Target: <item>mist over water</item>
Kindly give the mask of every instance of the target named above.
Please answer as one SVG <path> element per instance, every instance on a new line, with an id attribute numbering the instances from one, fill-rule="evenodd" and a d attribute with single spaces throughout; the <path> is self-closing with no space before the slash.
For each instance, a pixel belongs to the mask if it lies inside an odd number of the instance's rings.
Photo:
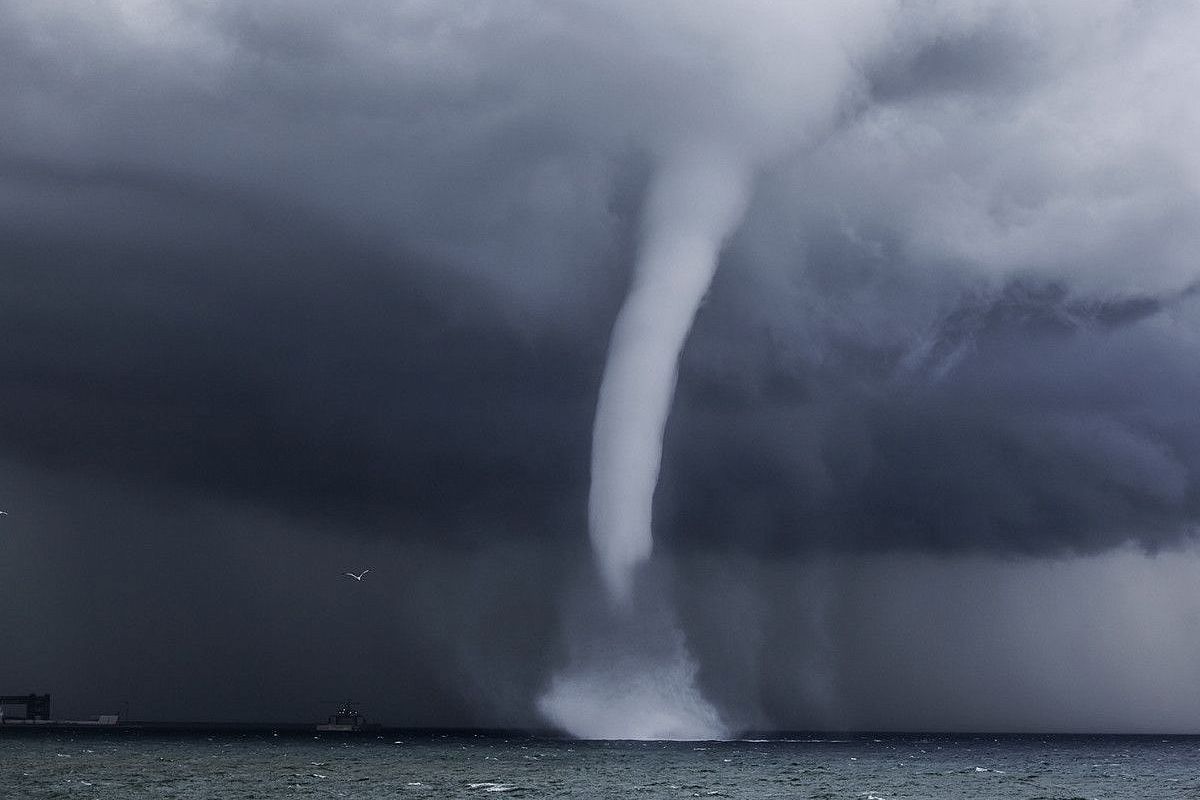
<path id="1" fill-rule="evenodd" d="M 569 655 L 568 667 L 555 674 L 538 702 L 538 709 L 549 722 L 572 735 L 587 739 L 693 740 L 725 738 L 729 732 L 718 711 L 704 696 L 697 683 L 698 664 L 691 651 L 659 575 L 640 575 L 624 607 L 615 610 L 605 598 L 580 596 L 567 612 L 565 630 Z"/>

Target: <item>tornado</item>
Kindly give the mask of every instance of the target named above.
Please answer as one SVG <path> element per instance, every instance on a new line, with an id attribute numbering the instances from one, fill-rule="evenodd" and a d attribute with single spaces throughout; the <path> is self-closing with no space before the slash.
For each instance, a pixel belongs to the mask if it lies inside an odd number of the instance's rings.
<path id="1" fill-rule="evenodd" d="M 660 162 L 651 182 L 642 219 L 641 239 L 632 284 L 614 325 L 598 399 L 594 425 L 588 512 L 590 537 L 607 594 L 619 606 L 629 607 L 636 568 L 650 557 L 653 545 L 652 526 L 653 499 L 659 475 L 664 433 L 677 379 L 678 360 L 698 308 L 710 286 L 723 245 L 744 215 L 750 181 L 749 170 L 727 152 L 712 146 L 687 147 Z"/>

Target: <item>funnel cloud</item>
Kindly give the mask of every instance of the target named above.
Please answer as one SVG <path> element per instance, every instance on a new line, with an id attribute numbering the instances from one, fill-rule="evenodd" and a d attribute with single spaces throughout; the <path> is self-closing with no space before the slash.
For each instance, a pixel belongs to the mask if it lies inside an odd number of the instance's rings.
<path id="1" fill-rule="evenodd" d="M 661 458 L 662 438 L 676 382 L 677 361 L 696 311 L 712 280 L 721 246 L 741 218 L 749 189 L 749 174 L 718 152 L 704 149 L 678 156 L 660 168 L 652 180 L 642 223 L 643 231 L 633 283 L 615 323 L 599 395 L 594 428 L 589 513 L 591 538 L 609 594 L 620 603 L 629 603 L 634 569 L 652 554 L 652 506 Z"/>

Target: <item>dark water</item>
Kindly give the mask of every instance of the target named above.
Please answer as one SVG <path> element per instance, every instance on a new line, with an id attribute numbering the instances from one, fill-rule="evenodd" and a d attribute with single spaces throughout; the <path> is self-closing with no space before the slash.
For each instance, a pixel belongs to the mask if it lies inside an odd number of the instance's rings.
<path id="1" fill-rule="evenodd" d="M 348 738 L 261 734 L 157 735 L 134 731 L 68 732 L 0 732 L 0 798 L 362 798 L 484 798 L 502 796 L 532 798 L 678 798 L 701 797 L 766 798 L 861 798 L 865 800 L 912 798 L 1067 799 L 1074 798 L 1200 798 L 1200 737 L 1114 737 L 866 736 L 710 743 L 579 742 L 519 737 L 386 735 Z"/>

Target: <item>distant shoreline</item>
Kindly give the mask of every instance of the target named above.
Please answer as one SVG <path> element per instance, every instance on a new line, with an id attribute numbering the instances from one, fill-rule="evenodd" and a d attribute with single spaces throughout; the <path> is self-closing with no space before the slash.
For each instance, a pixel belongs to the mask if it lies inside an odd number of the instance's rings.
<path id="1" fill-rule="evenodd" d="M 416 727 L 378 726 L 355 731 L 318 731 L 315 723 L 270 723 L 159 721 L 134 721 L 109 724 L 78 720 L 23 721 L 10 719 L 0 724 L 0 735 L 11 733 L 21 735 L 40 733 L 108 733 L 113 732 L 190 735 L 246 735 L 317 738 L 391 738 L 429 739 L 442 738 L 467 739 L 537 739 L 583 741 L 628 741 L 624 740 L 578 740 L 557 731 L 529 729 Z M 728 739 L 708 740 L 715 744 L 840 744 L 872 739 L 895 740 L 933 739 L 1003 739 L 1007 740 L 1074 739 L 1200 739 L 1199 733 L 1093 732 L 885 731 L 746 731 Z M 676 741 L 687 745 L 693 740 L 652 740 L 658 742 Z"/>

